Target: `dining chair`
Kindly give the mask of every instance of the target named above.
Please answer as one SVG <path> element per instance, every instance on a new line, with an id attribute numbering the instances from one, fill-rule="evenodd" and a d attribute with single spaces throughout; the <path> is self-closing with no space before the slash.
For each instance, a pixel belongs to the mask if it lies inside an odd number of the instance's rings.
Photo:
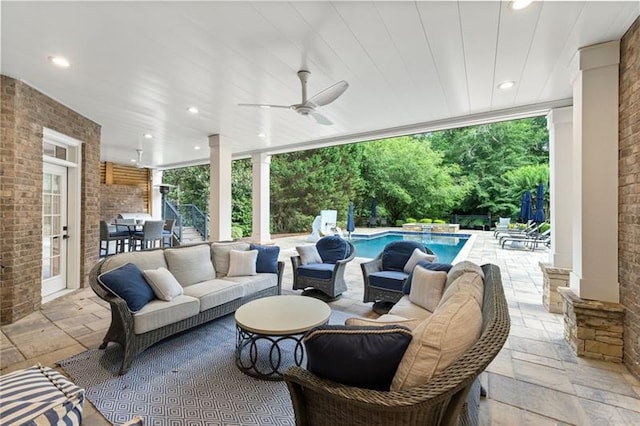
<path id="1" fill-rule="evenodd" d="M 175 219 L 166 219 L 164 223 L 163 233 L 162 246 L 164 247 L 168 246 L 172 248 L 173 244 L 174 229 L 175 223 Z"/>
<path id="2" fill-rule="evenodd" d="M 107 223 L 103 220 L 100 221 L 100 239 L 99 256 L 103 256 L 102 252 L 104 251 L 104 256 L 109 256 L 110 241 L 116 241 L 116 245 L 115 252 L 124 252 L 125 241 L 128 241 L 130 237 L 128 230 L 120 231 L 116 228 L 116 232 L 111 232 Z"/>
<path id="3" fill-rule="evenodd" d="M 138 242 L 140 242 L 140 249 L 144 250 L 145 249 L 155 247 L 156 241 L 160 242 L 162 247 L 164 222 L 163 220 L 146 220 L 141 231 L 134 232 L 132 236 L 133 244 L 133 249 L 136 250 L 138 246 Z"/>

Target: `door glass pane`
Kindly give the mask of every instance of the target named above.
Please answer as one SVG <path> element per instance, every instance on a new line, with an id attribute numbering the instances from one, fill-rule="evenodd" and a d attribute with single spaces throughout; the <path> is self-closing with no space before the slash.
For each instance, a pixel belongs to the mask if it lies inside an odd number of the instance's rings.
<path id="1" fill-rule="evenodd" d="M 52 200 L 51 196 L 47 195 L 43 195 L 43 214 L 46 215 L 50 215 L 52 212 Z"/>
<path id="2" fill-rule="evenodd" d="M 56 158 L 66 160 L 67 158 L 67 149 L 63 147 L 57 146 L 55 148 L 55 156 Z"/>
<path id="3" fill-rule="evenodd" d="M 60 257 L 58 256 L 51 258 L 52 276 L 56 276 L 60 274 Z"/>
<path id="4" fill-rule="evenodd" d="M 61 201 L 61 197 L 58 195 L 52 195 L 52 201 L 51 199 L 52 208 L 51 213 L 54 214 L 60 214 Z"/>
<path id="5" fill-rule="evenodd" d="M 50 193 L 51 191 L 52 186 L 51 183 L 52 175 L 48 173 L 45 173 L 43 176 L 43 192 L 46 193 Z"/>
<path id="6" fill-rule="evenodd" d="M 61 237 L 54 237 L 56 238 L 52 238 L 51 251 L 52 256 L 56 256 L 60 255 L 60 247 Z"/>
<path id="7" fill-rule="evenodd" d="M 50 216 L 44 216 L 43 219 L 43 236 L 47 237 L 51 235 L 52 235 L 52 217 Z"/>
<path id="8" fill-rule="evenodd" d="M 52 187 L 51 192 L 54 194 L 60 194 L 60 188 L 61 180 L 61 176 L 56 175 L 52 175 Z"/>
<path id="9" fill-rule="evenodd" d="M 55 156 L 56 145 L 50 143 L 44 142 L 43 145 L 43 149 L 44 155 L 51 156 Z"/>
<path id="10" fill-rule="evenodd" d="M 60 235 L 61 231 L 61 227 L 60 222 L 61 219 L 60 216 L 53 216 L 52 219 L 52 230 L 51 235 Z"/>
<path id="11" fill-rule="evenodd" d="M 42 268 L 43 274 L 43 279 L 46 279 L 51 277 L 51 270 L 50 259 L 45 258 L 44 260 L 43 258 L 43 270 Z"/>

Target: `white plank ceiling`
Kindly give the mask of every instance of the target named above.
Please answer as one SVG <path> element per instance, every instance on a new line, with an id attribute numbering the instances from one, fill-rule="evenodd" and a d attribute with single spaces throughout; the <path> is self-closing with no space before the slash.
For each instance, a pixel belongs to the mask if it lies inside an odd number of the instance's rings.
<path id="1" fill-rule="evenodd" d="M 220 134 L 232 147 L 235 159 L 257 152 L 277 152 L 401 133 L 419 132 L 491 118 L 539 113 L 550 106 L 571 104 L 571 61 L 578 48 L 620 38 L 640 13 L 639 1 L 583 2 L 537 2 L 522 11 L 511 10 L 509 2 L 362 2 L 152 2 L 1 2 L 1 73 L 25 82 L 103 126 L 101 160 L 125 164 L 136 158 L 136 149 L 144 149 L 143 163 L 160 168 L 208 162 L 207 135 Z M 309 96 L 343 79 L 351 86 L 338 100 L 318 110 L 335 124 L 325 127 L 291 110 L 241 107 L 239 103 L 295 104 L 301 99 L 297 70 L 310 70 Z M 46 59 L 52 55 L 63 55 L 72 63 L 68 69 L 57 68 Z M 498 82 L 514 79 L 516 86 L 506 91 L 497 89 Z M 199 107 L 197 116 L 187 112 L 189 106 Z M 142 137 L 146 132 L 154 136 L 151 140 Z"/>

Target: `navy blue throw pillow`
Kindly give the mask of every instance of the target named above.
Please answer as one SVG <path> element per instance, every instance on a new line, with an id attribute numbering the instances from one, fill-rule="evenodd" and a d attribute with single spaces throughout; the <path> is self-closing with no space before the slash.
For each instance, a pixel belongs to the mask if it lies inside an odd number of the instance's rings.
<path id="1" fill-rule="evenodd" d="M 307 369 L 319 377 L 347 385 L 363 388 L 388 391 L 399 364 L 412 338 L 412 333 L 408 328 L 396 325 L 374 326 L 359 326 L 327 325 L 314 328 L 307 333 L 303 340 L 305 346 L 307 358 Z"/>
<path id="2" fill-rule="evenodd" d="M 97 279 L 111 292 L 125 300 L 130 311 L 135 312 L 139 311 L 142 307 L 155 298 L 154 292 L 145 279 L 141 270 L 134 263 L 127 263 L 127 264 L 102 274 Z"/>
<path id="3" fill-rule="evenodd" d="M 278 258 L 280 250 L 280 246 L 267 246 L 252 244 L 250 244 L 250 250 L 257 250 L 258 252 L 256 264 L 256 273 L 278 273 Z"/>
<path id="4" fill-rule="evenodd" d="M 335 236 L 325 236 L 316 243 L 316 247 L 324 263 L 328 263 L 335 264 L 337 261 L 345 259 L 348 255 L 348 250 L 349 250 L 347 242 L 343 238 L 333 235 Z"/>
<path id="5" fill-rule="evenodd" d="M 388 244 L 384 247 L 382 255 L 382 269 L 386 271 L 403 271 L 405 265 L 416 248 L 423 252 L 427 252 L 424 245 L 415 241 L 403 240 L 401 241 L 395 241 Z"/>
<path id="6" fill-rule="evenodd" d="M 416 266 L 420 266 L 428 270 L 449 272 L 453 265 L 449 264 L 439 263 L 435 262 L 431 262 L 423 260 L 418 262 Z M 409 275 L 406 281 L 405 281 L 402 289 L 404 294 L 410 294 L 412 278 L 413 276 L 413 270 Z"/>

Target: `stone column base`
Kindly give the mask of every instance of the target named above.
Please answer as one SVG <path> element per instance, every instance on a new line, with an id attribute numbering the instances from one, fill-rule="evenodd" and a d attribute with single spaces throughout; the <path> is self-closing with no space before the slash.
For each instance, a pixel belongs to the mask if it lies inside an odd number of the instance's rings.
<path id="1" fill-rule="evenodd" d="M 562 298 L 557 291 L 557 287 L 569 287 L 569 277 L 571 270 L 569 269 L 556 267 L 540 262 L 538 262 L 543 274 L 543 304 L 549 313 L 563 313 L 563 305 Z"/>
<path id="2" fill-rule="evenodd" d="M 577 356 L 616 362 L 622 362 L 623 354 L 623 332 L 624 308 L 621 304 L 582 299 L 577 296 L 569 287 L 561 287 L 557 289 L 563 300 L 564 326 L 564 334 L 565 338 Z"/>

